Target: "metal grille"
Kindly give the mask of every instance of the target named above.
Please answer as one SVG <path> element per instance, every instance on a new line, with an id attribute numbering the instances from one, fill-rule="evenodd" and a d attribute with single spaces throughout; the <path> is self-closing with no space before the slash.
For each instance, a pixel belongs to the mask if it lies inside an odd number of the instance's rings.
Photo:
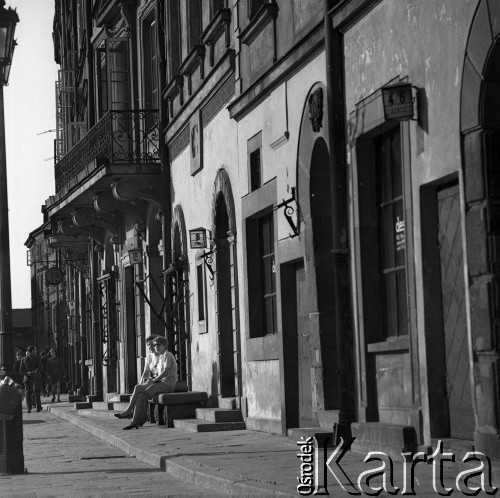
<path id="1" fill-rule="evenodd" d="M 159 140 L 158 117 L 158 111 L 141 110 L 137 111 L 109 111 L 103 117 L 55 166 L 56 192 L 60 191 L 70 180 L 74 180 L 92 161 L 96 161 L 96 167 L 106 163 L 115 164 L 133 164 L 156 163 L 160 162 L 158 147 Z"/>
<path id="2" fill-rule="evenodd" d="M 99 281 L 100 303 L 100 318 L 101 338 L 103 345 L 102 365 L 107 366 L 116 366 L 118 357 L 117 344 L 118 337 L 117 332 L 116 307 L 115 294 L 115 283 L 113 277 L 109 277 Z"/>
<path id="3" fill-rule="evenodd" d="M 188 361 L 189 355 L 188 351 L 189 345 L 189 337 L 187 330 L 186 317 L 188 316 L 186 298 L 188 294 L 188 282 L 184 269 L 177 269 L 168 276 L 169 280 L 167 301 L 170 303 L 170 309 L 166 311 L 170 324 L 170 329 L 168 333 L 169 346 L 176 358 L 178 369 L 178 380 L 187 381 L 190 375 Z"/>

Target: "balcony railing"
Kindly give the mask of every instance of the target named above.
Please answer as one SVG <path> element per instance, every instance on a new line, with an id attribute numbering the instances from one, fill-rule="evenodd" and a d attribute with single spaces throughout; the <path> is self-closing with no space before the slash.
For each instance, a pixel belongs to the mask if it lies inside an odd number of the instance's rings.
<path id="1" fill-rule="evenodd" d="M 95 160 L 97 166 L 104 164 L 133 164 L 156 163 L 160 162 L 158 146 L 159 140 L 158 112 L 153 110 L 140 110 L 136 111 L 108 111 L 65 156 L 55 164 L 56 193 L 60 191 L 69 181 L 73 179 L 91 163 Z"/>

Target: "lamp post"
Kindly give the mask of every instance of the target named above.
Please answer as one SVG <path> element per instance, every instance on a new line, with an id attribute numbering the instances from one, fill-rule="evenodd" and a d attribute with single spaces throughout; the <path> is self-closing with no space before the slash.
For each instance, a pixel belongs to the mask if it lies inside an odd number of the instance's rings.
<path id="1" fill-rule="evenodd" d="M 4 110 L 3 88 L 8 82 L 13 53 L 15 45 L 14 34 L 16 25 L 19 20 L 17 13 L 10 8 L 6 9 L 4 0 L 0 0 L 0 377 L 13 374 L 14 356 L 14 347 L 12 325 L 12 314 L 11 291 L 8 210 L 6 159 Z M 19 406 L 13 419 L 7 420 L 0 420 L 0 473 L 19 473 L 24 471 L 24 466 L 22 424 L 22 407 L 19 399 Z"/>

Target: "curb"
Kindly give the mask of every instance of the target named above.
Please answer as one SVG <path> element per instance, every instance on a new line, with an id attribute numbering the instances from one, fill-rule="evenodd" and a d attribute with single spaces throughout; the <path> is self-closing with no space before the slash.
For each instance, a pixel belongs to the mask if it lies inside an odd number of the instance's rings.
<path id="1" fill-rule="evenodd" d="M 246 480 L 240 476 L 213 469 L 181 457 L 171 456 L 163 456 L 147 451 L 85 421 L 81 418 L 63 409 L 53 406 L 46 406 L 47 410 L 58 417 L 71 423 L 83 430 L 118 448 L 127 454 L 133 456 L 142 462 L 164 471 L 173 477 L 184 481 L 199 487 L 229 495 L 252 495 L 283 496 L 296 496 L 287 490 L 272 485 L 258 484 L 253 481 Z"/>

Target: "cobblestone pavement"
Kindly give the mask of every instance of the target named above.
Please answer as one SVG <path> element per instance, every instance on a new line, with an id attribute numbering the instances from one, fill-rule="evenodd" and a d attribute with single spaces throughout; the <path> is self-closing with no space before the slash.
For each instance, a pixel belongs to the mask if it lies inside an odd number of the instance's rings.
<path id="1" fill-rule="evenodd" d="M 0 496 L 95 496 L 131 494 L 135 496 L 207 495 L 201 489 L 176 479 L 162 471 L 125 454 L 121 451 L 65 421 L 46 411 L 28 414 L 24 408 L 23 413 L 24 443 L 24 456 L 27 473 L 22 475 L 0 476 Z"/>

